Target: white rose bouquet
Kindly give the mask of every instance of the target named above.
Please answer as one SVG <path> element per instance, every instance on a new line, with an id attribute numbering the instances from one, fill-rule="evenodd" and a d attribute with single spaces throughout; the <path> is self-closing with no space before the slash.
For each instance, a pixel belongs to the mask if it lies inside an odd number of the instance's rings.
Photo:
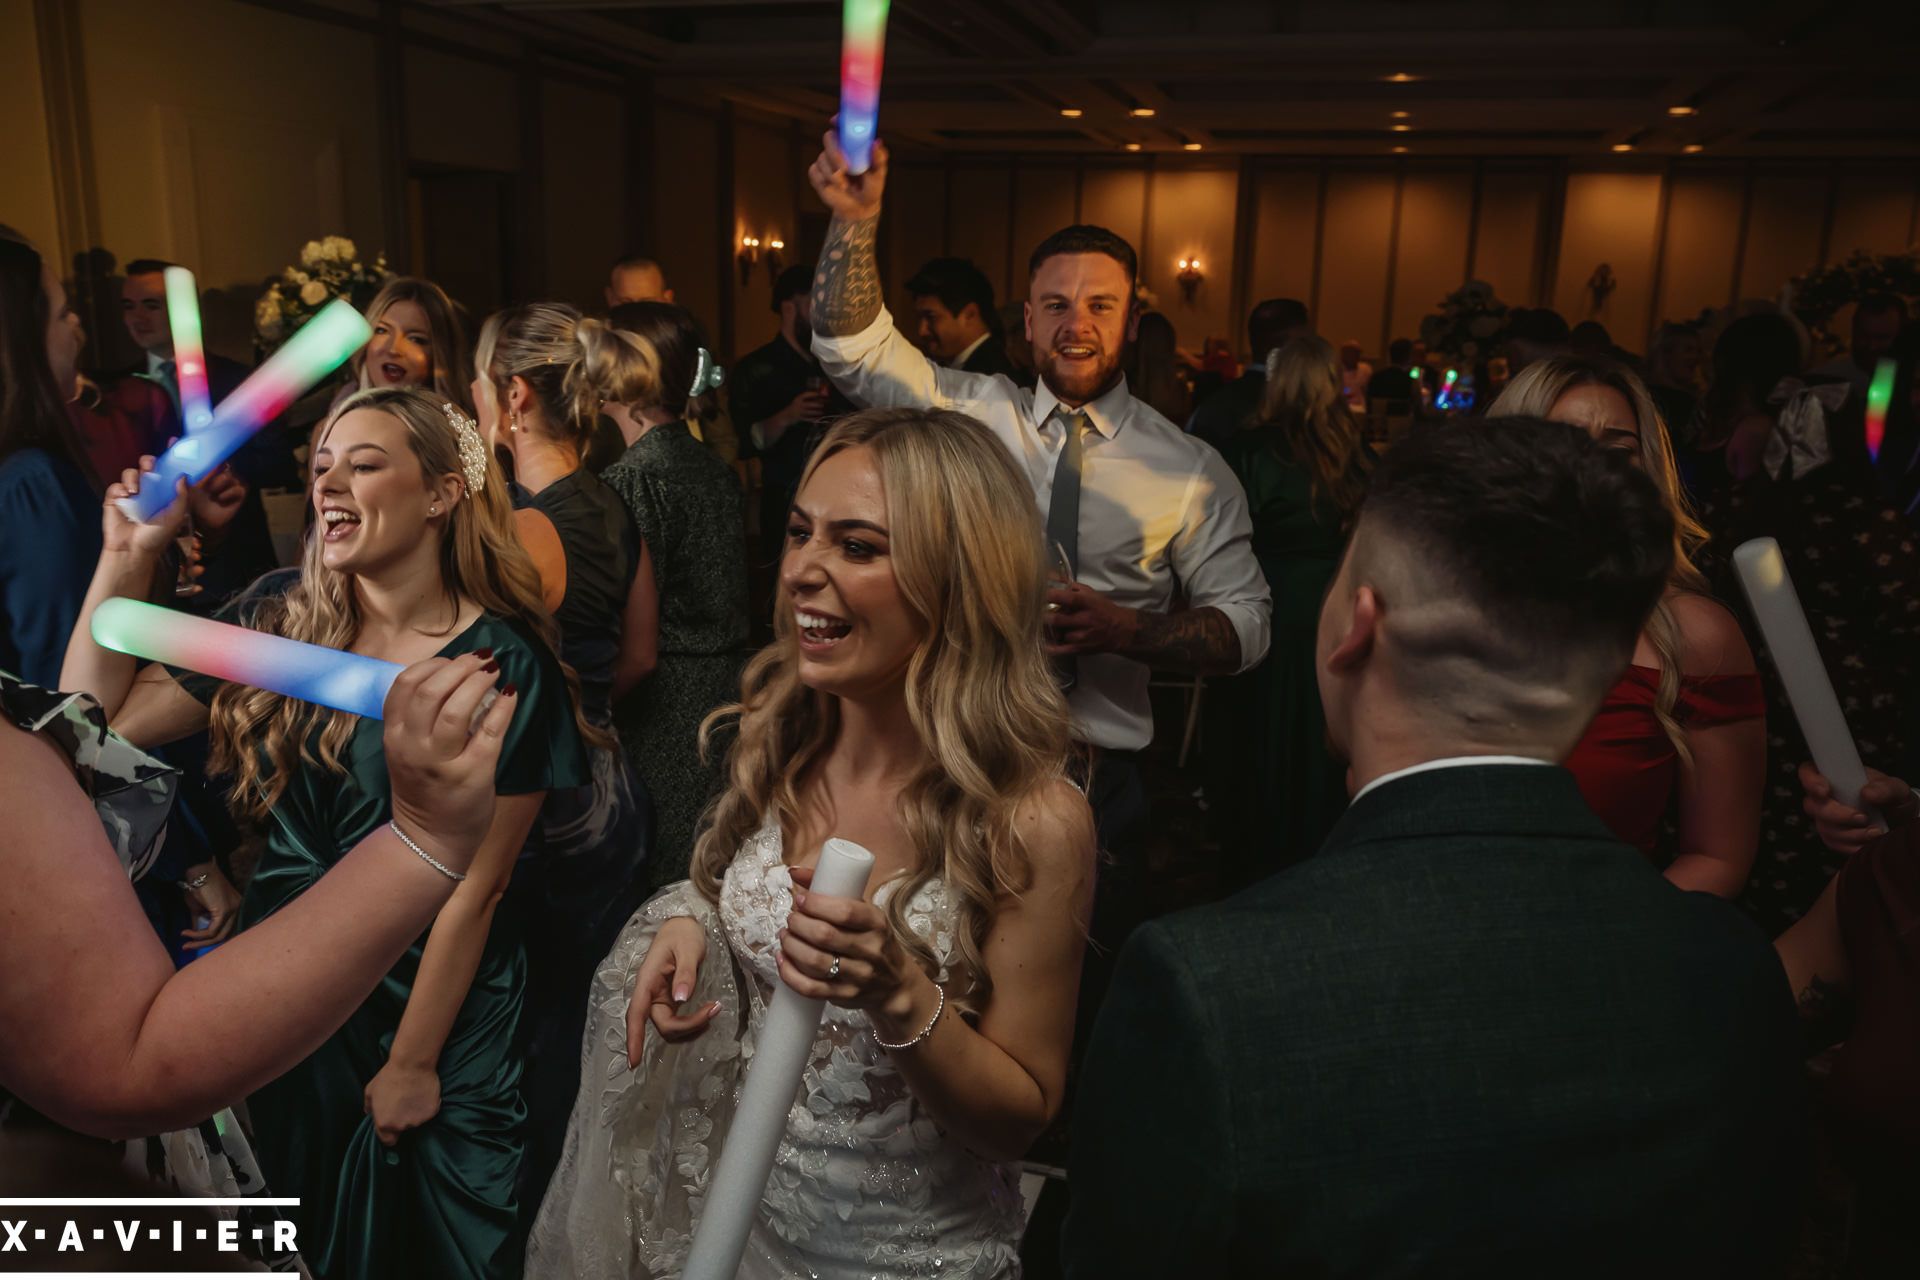
<path id="1" fill-rule="evenodd" d="M 297 265 L 287 267 L 268 287 L 255 304 L 255 339 L 263 354 L 275 349 L 309 318 L 334 298 L 344 298 L 363 309 L 390 274 L 383 251 L 369 264 L 363 263 L 354 242 L 343 236 L 327 236 L 303 245 Z"/>

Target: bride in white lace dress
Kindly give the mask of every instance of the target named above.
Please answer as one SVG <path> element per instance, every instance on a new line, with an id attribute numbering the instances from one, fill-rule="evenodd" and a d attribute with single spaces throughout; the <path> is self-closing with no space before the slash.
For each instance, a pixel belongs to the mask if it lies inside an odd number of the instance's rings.
<path id="1" fill-rule="evenodd" d="M 526 1266 L 530 1277 L 678 1277 L 766 1007 L 778 982 L 829 1002 L 738 1275 L 753 1280 L 1017 1276 L 1022 1216 L 1014 1164 L 1060 1107 L 1094 872 L 1093 820 L 1081 795 L 1063 779 L 1070 739 L 1066 711 L 1041 646 L 1044 570 L 1038 514 L 1004 447 L 975 421 L 947 411 L 873 410 L 842 420 L 819 445 L 796 501 L 781 571 L 775 642 L 747 668 L 729 778 L 696 847 L 692 880 L 668 887 L 637 913 L 600 969 L 590 1003 L 581 1082 L 563 1157 L 533 1230 Z M 827 836 L 854 839 L 877 857 L 866 902 L 807 895 L 812 866 Z"/>

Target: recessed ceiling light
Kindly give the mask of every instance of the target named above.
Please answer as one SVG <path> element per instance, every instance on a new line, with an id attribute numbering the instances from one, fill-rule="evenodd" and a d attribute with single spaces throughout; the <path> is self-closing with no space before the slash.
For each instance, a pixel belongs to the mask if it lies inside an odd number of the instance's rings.
<path id="1" fill-rule="evenodd" d="M 1196 152 L 1203 149 L 1203 144 L 1198 142 L 1188 142 L 1183 145 L 1183 150 L 1191 152 Z"/>
<path id="2" fill-rule="evenodd" d="M 1398 123 L 1391 126 L 1392 131 L 1398 133 L 1402 133 L 1411 131 L 1412 126 L 1402 123 Z"/>
<path id="3" fill-rule="evenodd" d="M 1125 144 L 1124 149 L 1130 152 L 1139 152 L 1142 148 L 1142 144 L 1138 142 L 1129 142 Z"/>
<path id="4" fill-rule="evenodd" d="M 1390 74 L 1383 79 L 1393 83 L 1411 83 L 1417 81 L 1419 77 L 1402 71 Z"/>
<path id="5" fill-rule="evenodd" d="M 1075 107 L 1064 107 L 1059 109 L 1059 114 L 1063 117 L 1071 119 L 1081 118 L 1084 113 L 1083 109 Z"/>
<path id="6" fill-rule="evenodd" d="M 1630 152 L 1634 149 L 1632 143 L 1628 142 L 1621 142 L 1612 145 L 1611 150 L 1617 153 L 1623 153 Z"/>
<path id="7" fill-rule="evenodd" d="M 1151 118 L 1156 115 L 1156 111 L 1153 107 L 1137 106 L 1130 110 L 1130 115 L 1135 118 Z"/>
<path id="8" fill-rule="evenodd" d="M 1683 104 L 1670 105 L 1666 112 L 1673 117 L 1687 117 L 1697 114 L 1698 108 L 1690 104 Z"/>
<path id="9" fill-rule="evenodd" d="M 1703 149 L 1703 145 L 1698 143 L 1688 143 L 1683 146 L 1682 151 L 1689 154 L 1700 153 Z"/>
<path id="10" fill-rule="evenodd" d="M 1408 148 L 1403 145 L 1396 145 L 1391 149 L 1394 154 L 1404 154 L 1408 152 Z"/>
<path id="11" fill-rule="evenodd" d="M 1404 110 L 1397 110 L 1391 113 L 1393 119 L 1405 119 L 1409 118 L 1409 112 Z"/>

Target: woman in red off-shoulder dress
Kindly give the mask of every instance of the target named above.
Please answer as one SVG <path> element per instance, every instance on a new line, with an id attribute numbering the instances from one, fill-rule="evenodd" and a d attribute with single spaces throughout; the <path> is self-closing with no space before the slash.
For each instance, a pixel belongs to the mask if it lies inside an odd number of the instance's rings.
<path id="1" fill-rule="evenodd" d="M 1532 363 L 1501 393 L 1489 416 L 1528 415 L 1580 426 L 1602 442 L 1625 450 L 1659 485 L 1675 518 L 1675 562 L 1669 588 L 1639 638 L 1631 665 L 1609 693 L 1589 729 L 1566 761 L 1591 809 L 1623 840 L 1658 860 L 1664 823 L 1670 815 L 1678 832 L 1664 873 L 1675 885 L 1733 899 L 1744 890 L 1756 856 L 1766 763 L 1765 695 L 1752 653 L 1734 616 L 1708 595 L 1706 581 L 1691 558 L 1707 537 L 1684 498 L 1666 429 L 1643 382 L 1632 372 L 1604 358 L 1554 357 Z"/>

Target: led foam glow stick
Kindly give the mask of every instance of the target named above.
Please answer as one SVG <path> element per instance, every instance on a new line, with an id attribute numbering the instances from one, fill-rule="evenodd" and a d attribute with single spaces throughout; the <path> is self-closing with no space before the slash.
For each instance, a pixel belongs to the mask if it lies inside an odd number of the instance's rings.
<path id="1" fill-rule="evenodd" d="M 843 14 L 843 48 L 841 70 L 841 103 L 839 115 L 839 143 L 849 173 L 860 174 L 869 169 L 876 132 L 887 16 L 890 0 L 845 0 Z"/>
<path id="2" fill-rule="evenodd" d="M 1897 366 L 1893 360 L 1882 358 L 1878 362 L 1867 394 L 1865 424 L 1865 442 L 1872 459 L 1876 462 L 1884 440 L 1885 420 L 1891 403 Z"/>
<path id="3" fill-rule="evenodd" d="M 801 996 L 784 983 L 778 981 L 756 1044 L 726 1141 L 709 1185 L 681 1280 L 734 1280 L 766 1187 L 780 1138 L 784 1135 L 825 1002 Z M 860 899 L 873 866 L 873 854 L 853 842 L 832 838 L 823 846 L 810 890 L 811 894 Z"/>
<path id="4" fill-rule="evenodd" d="M 381 719 L 384 700 L 402 665 L 196 617 L 118 596 L 102 602 L 92 614 L 91 637 L 102 647 L 374 719 Z"/>
<path id="5" fill-rule="evenodd" d="M 1445 373 L 1443 386 L 1436 400 L 1436 406 L 1443 409 L 1451 407 L 1450 401 L 1454 389 L 1459 377 L 1458 369 L 1448 369 Z"/>
<path id="6" fill-rule="evenodd" d="M 1861 804 L 1860 792 L 1868 779 L 1775 538 L 1765 537 L 1744 542 L 1733 551 L 1733 561 L 1815 764 L 1831 784 L 1834 797 L 1878 822 L 1878 815 Z"/>
<path id="7" fill-rule="evenodd" d="M 169 266 L 163 272 L 181 413 L 185 431 L 190 434 L 201 431 L 211 423 L 212 415 L 196 282 L 192 273 L 184 267 Z"/>
<path id="8" fill-rule="evenodd" d="M 251 435 L 286 408 L 297 397 L 347 360 L 372 334 L 366 320 L 347 301 L 336 299 L 309 320 L 271 357 L 222 402 L 206 427 L 178 440 L 158 460 L 153 473 L 142 478 L 140 492 L 119 502 L 120 509 L 132 520 L 151 521 L 173 501 L 178 480 L 198 485 L 244 444 Z"/>

